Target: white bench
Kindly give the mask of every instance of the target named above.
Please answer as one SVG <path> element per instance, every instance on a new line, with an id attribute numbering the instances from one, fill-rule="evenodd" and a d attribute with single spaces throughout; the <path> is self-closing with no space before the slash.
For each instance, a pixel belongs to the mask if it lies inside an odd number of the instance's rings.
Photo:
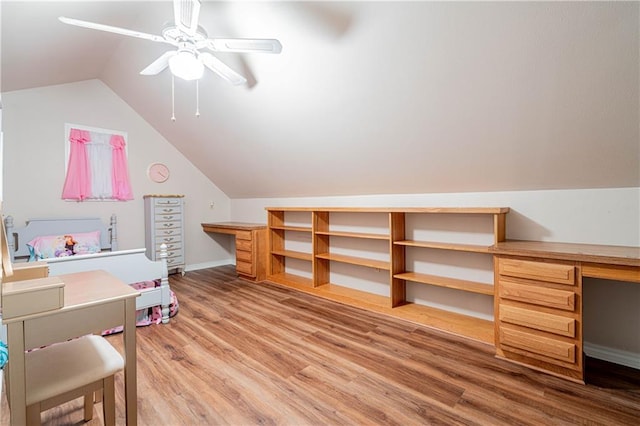
<path id="1" fill-rule="evenodd" d="M 94 393 L 101 390 L 103 394 L 103 412 L 105 425 L 115 425 L 115 401 L 114 374 L 124 369 L 124 360 L 118 351 L 102 336 L 91 335 L 55 344 L 27 353 L 25 361 L 27 420 L 28 425 L 40 425 L 40 412 L 80 397 L 84 395 L 84 421 L 90 421 L 93 416 Z"/>

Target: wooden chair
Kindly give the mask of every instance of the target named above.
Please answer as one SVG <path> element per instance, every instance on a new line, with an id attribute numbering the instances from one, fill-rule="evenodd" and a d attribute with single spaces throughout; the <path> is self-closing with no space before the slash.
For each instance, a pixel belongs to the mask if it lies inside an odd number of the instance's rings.
<path id="1" fill-rule="evenodd" d="M 65 342 L 55 344 L 27 353 L 25 362 L 26 384 L 27 425 L 41 425 L 41 412 L 84 395 L 84 421 L 90 421 L 93 416 L 94 393 L 101 390 L 103 394 L 103 413 L 105 425 L 115 425 L 115 401 L 114 374 L 124 369 L 124 360 L 118 351 L 103 337 L 94 334 Z"/>

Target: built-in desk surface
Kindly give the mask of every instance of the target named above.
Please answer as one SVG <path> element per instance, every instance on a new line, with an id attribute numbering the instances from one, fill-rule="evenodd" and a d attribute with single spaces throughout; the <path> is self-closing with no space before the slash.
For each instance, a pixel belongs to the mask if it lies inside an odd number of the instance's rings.
<path id="1" fill-rule="evenodd" d="M 500 242 L 491 247 L 490 251 L 497 255 L 523 256 L 528 257 L 579 262 L 581 266 L 581 276 L 586 277 L 591 277 L 640 283 L 640 247 L 618 246 L 531 241 L 509 240 L 511 241 Z"/>
<path id="2" fill-rule="evenodd" d="M 266 275 L 266 259 L 267 253 L 266 246 L 267 242 L 266 225 L 257 223 L 235 222 L 217 222 L 213 223 L 201 223 L 204 232 L 211 233 L 235 235 L 236 253 L 236 269 L 239 275 L 244 278 L 253 281 L 261 281 L 265 279 Z"/>

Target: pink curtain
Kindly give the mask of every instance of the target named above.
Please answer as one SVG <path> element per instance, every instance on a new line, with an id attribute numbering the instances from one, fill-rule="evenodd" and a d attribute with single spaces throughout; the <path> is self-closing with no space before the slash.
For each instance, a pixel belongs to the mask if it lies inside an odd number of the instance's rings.
<path id="1" fill-rule="evenodd" d="M 76 129 L 71 129 L 69 138 L 70 142 L 70 150 L 68 166 L 62 194 L 63 199 L 83 200 L 91 195 L 91 186 L 89 162 L 86 150 L 85 144 L 90 142 L 90 135 L 88 131 Z"/>
<path id="2" fill-rule="evenodd" d="M 126 156 L 124 151 L 125 143 L 123 136 L 119 135 L 112 135 L 111 137 L 110 144 L 113 150 L 112 157 L 112 182 L 113 198 L 120 200 L 132 200 L 133 196 L 130 184 Z"/>

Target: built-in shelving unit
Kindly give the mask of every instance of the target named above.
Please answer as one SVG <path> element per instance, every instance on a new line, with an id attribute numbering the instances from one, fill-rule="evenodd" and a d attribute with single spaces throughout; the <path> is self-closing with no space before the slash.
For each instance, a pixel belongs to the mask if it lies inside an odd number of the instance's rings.
<path id="1" fill-rule="evenodd" d="M 494 325 L 492 321 L 461 313 L 412 302 L 408 296 L 407 286 L 430 286 L 494 297 L 493 281 L 489 282 L 461 277 L 446 276 L 427 270 L 412 270 L 415 265 L 428 264 L 433 252 L 469 253 L 473 256 L 482 256 L 492 263 L 491 246 L 505 240 L 505 219 L 509 209 L 504 207 L 416 208 L 344 208 L 276 207 L 267 209 L 269 244 L 268 281 L 294 288 L 344 303 L 391 315 L 492 344 L 494 343 Z M 388 293 L 383 295 L 331 282 L 332 265 L 344 264 L 370 269 L 376 274 L 386 274 L 383 281 L 388 284 Z M 485 241 L 460 241 L 469 233 L 469 222 L 475 227 L 484 227 Z M 301 262 L 306 276 L 289 270 L 286 260 Z M 448 232 L 455 234 L 459 229 L 458 236 L 452 240 L 442 236 Z M 449 222 L 444 223 L 434 218 L 446 216 Z M 289 216 L 295 217 L 295 223 L 289 222 Z"/>

